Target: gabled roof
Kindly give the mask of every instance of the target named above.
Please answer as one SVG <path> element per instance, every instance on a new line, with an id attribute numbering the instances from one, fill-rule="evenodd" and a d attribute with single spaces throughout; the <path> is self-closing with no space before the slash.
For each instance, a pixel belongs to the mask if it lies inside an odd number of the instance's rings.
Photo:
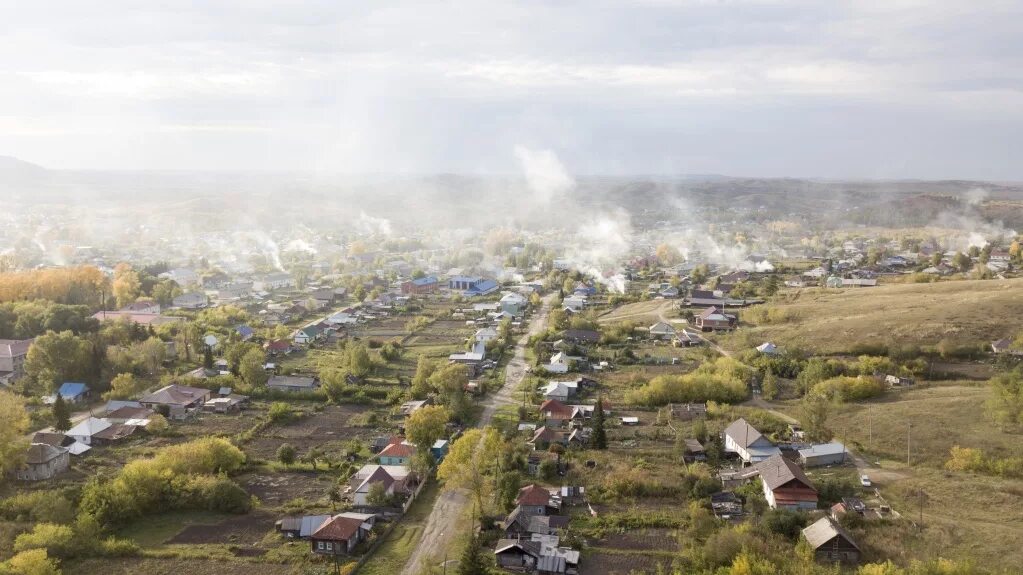
<path id="1" fill-rule="evenodd" d="M 59 457 L 68 451 L 65 448 L 57 447 L 44 443 L 32 443 L 27 451 L 26 456 L 25 463 L 31 465 L 45 464 Z"/>
<path id="2" fill-rule="evenodd" d="M 33 339 L 19 340 L 0 339 L 0 357 L 17 357 L 26 355 L 34 340 Z"/>
<path id="3" fill-rule="evenodd" d="M 742 448 L 746 448 L 757 443 L 760 439 L 766 439 L 759 431 L 752 426 L 744 418 L 739 418 L 725 429 L 725 435 L 732 438 L 733 442 Z"/>
<path id="4" fill-rule="evenodd" d="M 854 548 L 859 549 L 859 547 L 847 532 L 835 521 L 831 517 L 825 516 L 815 522 L 802 530 L 802 534 L 813 549 L 817 549 L 831 541 L 836 537 L 841 537 Z"/>
<path id="5" fill-rule="evenodd" d="M 386 457 L 405 458 L 412 457 L 415 453 L 415 447 L 412 445 L 404 441 L 397 441 L 389 444 L 377 455 L 380 457 Z"/>
<path id="6" fill-rule="evenodd" d="M 566 419 L 571 417 L 575 410 L 567 405 L 555 399 L 550 399 L 543 402 L 540 407 L 540 412 L 544 414 L 549 413 L 556 415 L 564 416 Z"/>
<path id="7" fill-rule="evenodd" d="M 517 505 L 548 505 L 550 502 L 551 494 L 549 490 L 536 484 L 531 484 L 520 489 L 517 497 L 515 501 Z"/>
<path id="8" fill-rule="evenodd" d="M 109 421 L 93 417 L 89 417 L 65 433 L 69 436 L 83 436 L 91 437 L 108 428 L 112 425 Z"/>
<path id="9" fill-rule="evenodd" d="M 211 393 L 209 390 L 184 386 L 175 384 L 171 384 L 152 393 L 147 395 L 140 399 L 141 403 L 161 404 L 171 406 L 183 406 L 188 405 L 205 396 Z"/>
<path id="10" fill-rule="evenodd" d="M 758 471 L 764 484 L 773 491 L 779 487 L 794 480 L 804 485 L 810 489 L 816 491 L 812 483 L 799 466 L 793 462 L 785 458 L 781 454 L 776 454 L 754 466 Z"/>
<path id="11" fill-rule="evenodd" d="M 312 534 L 312 538 L 335 541 L 349 541 L 356 535 L 360 527 L 364 523 L 361 519 L 340 514 L 324 521 Z"/>

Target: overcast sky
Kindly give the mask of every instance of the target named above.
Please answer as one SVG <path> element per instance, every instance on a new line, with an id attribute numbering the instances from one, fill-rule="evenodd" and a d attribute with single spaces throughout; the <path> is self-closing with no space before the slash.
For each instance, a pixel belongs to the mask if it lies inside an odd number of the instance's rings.
<path id="1" fill-rule="evenodd" d="M 0 0 L 0 152 L 52 168 L 317 170 L 322 172 L 517 173 L 516 147 L 552 152 L 575 174 L 695 174 L 888 178 L 977 178 L 1022 180 L 1023 86 L 1023 2 L 967 0 L 961 2 L 708 0 L 443 2 L 199 0 L 191 2 Z"/>

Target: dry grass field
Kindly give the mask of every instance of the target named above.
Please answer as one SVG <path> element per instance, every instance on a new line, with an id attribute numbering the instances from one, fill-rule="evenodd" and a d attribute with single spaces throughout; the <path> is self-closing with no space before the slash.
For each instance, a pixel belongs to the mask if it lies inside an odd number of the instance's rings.
<path id="1" fill-rule="evenodd" d="M 780 323 L 743 328 L 748 334 L 725 339 L 730 346 L 742 347 L 740 341 L 770 341 L 783 346 L 795 346 L 825 354 L 846 352 L 858 344 L 933 345 L 945 338 L 959 344 L 984 343 L 1018 333 L 1023 315 L 1023 279 L 982 281 L 970 280 L 922 284 L 887 285 L 871 288 L 836 290 L 804 289 L 783 296 L 770 306 L 789 316 Z"/>

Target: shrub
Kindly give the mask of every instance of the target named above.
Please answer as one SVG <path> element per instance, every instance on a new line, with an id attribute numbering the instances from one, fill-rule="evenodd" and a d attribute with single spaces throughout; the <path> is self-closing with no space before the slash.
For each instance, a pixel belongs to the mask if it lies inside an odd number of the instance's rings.
<path id="1" fill-rule="evenodd" d="M 271 421 L 279 423 L 288 421 L 292 419 L 294 415 L 289 404 L 282 402 L 273 402 L 268 411 L 268 417 Z"/>
<path id="2" fill-rule="evenodd" d="M 625 401 L 629 403 L 651 406 L 659 406 L 674 402 L 691 402 L 714 401 L 725 403 L 736 403 L 746 399 L 748 391 L 746 382 L 753 373 L 749 368 L 730 358 L 722 357 L 713 362 L 704 363 L 693 372 L 681 376 L 663 375 L 655 378 L 645 385 L 628 393 Z"/>
<path id="3" fill-rule="evenodd" d="M 799 535 L 806 522 L 804 515 L 796 511 L 781 509 L 771 509 L 764 514 L 761 519 L 761 526 L 770 532 L 782 535 L 794 541 Z"/>

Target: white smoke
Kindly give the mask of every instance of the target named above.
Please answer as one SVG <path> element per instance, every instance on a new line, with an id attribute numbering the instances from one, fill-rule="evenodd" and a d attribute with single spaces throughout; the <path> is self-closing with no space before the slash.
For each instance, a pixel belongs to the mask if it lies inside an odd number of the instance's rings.
<path id="1" fill-rule="evenodd" d="M 390 236 L 392 233 L 392 225 L 389 219 L 371 216 L 362 211 L 356 223 L 356 227 L 361 233 L 369 235 L 377 235 Z"/>
<path id="2" fill-rule="evenodd" d="M 621 271 L 622 262 L 628 255 L 633 245 L 633 230 L 630 217 L 624 210 L 620 209 L 611 213 L 601 214 L 582 220 L 576 233 L 574 243 L 568 248 L 565 258 L 573 269 L 592 277 L 596 281 L 607 286 L 609 290 L 619 293 L 625 292 L 626 280 Z"/>
<path id="3" fill-rule="evenodd" d="M 304 240 L 300 239 L 294 239 L 287 243 L 283 251 L 289 251 L 304 252 L 315 256 L 318 252 L 316 248 Z"/>
<path id="4" fill-rule="evenodd" d="M 529 187 L 533 194 L 533 201 L 546 205 L 551 203 L 555 198 L 572 190 L 576 184 L 575 180 L 567 171 L 556 155 L 552 150 L 534 150 L 521 146 L 516 146 L 514 150 L 526 178 Z"/>
<path id="5" fill-rule="evenodd" d="M 988 199 L 989 193 L 986 189 L 980 188 L 974 188 L 965 193 L 965 199 L 968 205 L 973 206 L 978 206 Z"/>

